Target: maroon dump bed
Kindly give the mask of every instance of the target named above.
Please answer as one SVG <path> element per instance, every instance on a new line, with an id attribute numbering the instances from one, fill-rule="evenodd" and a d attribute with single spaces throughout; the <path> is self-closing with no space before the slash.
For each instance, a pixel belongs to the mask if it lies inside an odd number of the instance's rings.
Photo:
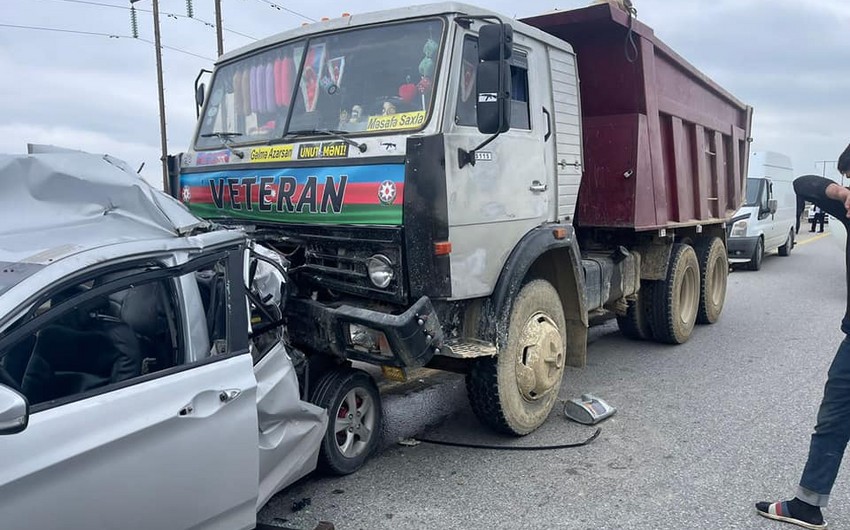
<path id="1" fill-rule="evenodd" d="M 636 50 L 631 63 L 627 58 L 628 15 L 618 8 L 603 4 L 582 9 L 560 12 L 529 18 L 523 21 L 571 44 L 576 52 L 579 76 L 585 163 L 576 212 L 576 224 L 587 227 L 632 228 L 639 230 L 717 222 L 730 217 L 742 202 L 742 189 L 746 172 L 752 110 L 698 71 L 656 37 L 651 28 L 634 20 L 632 27 Z"/>

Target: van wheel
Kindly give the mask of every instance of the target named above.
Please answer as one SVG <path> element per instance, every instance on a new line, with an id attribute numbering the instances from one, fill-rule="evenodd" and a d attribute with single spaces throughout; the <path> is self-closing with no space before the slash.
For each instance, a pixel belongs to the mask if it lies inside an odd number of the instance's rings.
<path id="1" fill-rule="evenodd" d="M 755 248 L 752 258 L 748 264 L 748 269 L 752 271 L 756 271 L 760 270 L 762 263 L 764 255 L 764 245 L 763 241 L 760 237 Z"/>
<path id="2" fill-rule="evenodd" d="M 654 289 L 651 326 L 655 340 L 665 343 L 680 344 L 688 340 L 693 330 L 699 309 L 700 293 L 700 271 L 696 253 L 691 246 L 683 244 L 675 244 L 672 250 L 666 279 L 658 282 Z"/>
<path id="3" fill-rule="evenodd" d="M 718 320 L 722 311 L 725 299 L 729 269 L 727 250 L 720 238 L 715 237 L 700 245 L 696 248 L 700 271 L 700 288 L 699 309 L 697 317 L 697 324 L 713 324 Z"/>
<path id="4" fill-rule="evenodd" d="M 783 245 L 779 247 L 778 252 L 779 256 L 790 256 L 791 251 L 795 244 L 794 232 L 795 231 L 791 230 L 786 241 Z"/>
<path id="5" fill-rule="evenodd" d="M 623 335 L 631 339 L 640 340 L 648 340 L 652 339 L 652 332 L 650 324 L 649 308 L 647 302 L 652 296 L 652 284 L 646 281 L 642 281 L 636 300 L 629 302 L 627 311 L 625 315 L 617 315 L 617 320 L 618 326 Z"/>
<path id="6" fill-rule="evenodd" d="M 371 376 L 362 370 L 350 369 L 338 369 L 325 374 L 318 380 L 311 402 L 328 410 L 329 417 L 328 426 L 321 444 L 318 463 L 318 468 L 327 473 L 338 475 L 350 474 L 360 468 L 379 445 L 382 420 L 382 410 L 379 392 Z"/>
<path id="7" fill-rule="evenodd" d="M 471 408 L 482 423 L 498 432 L 515 435 L 527 435 L 544 423 L 556 402 L 564 373 L 566 348 L 565 317 L 559 294 L 547 280 L 537 279 L 524 285 L 515 299 L 510 313 L 507 340 L 496 356 L 476 359 L 466 379 L 466 386 Z"/>

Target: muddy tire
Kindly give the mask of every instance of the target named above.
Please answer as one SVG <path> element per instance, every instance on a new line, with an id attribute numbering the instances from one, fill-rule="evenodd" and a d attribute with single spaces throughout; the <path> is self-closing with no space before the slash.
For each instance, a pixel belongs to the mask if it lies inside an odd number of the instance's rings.
<path id="1" fill-rule="evenodd" d="M 724 305 L 727 287 L 729 267 L 727 250 L 721 239 L 716 237 L 696 247 L 700 273 L 700 287 L 699 308 L 696 323 L 701 324 L 714 324 L 719 318 Z"/>
<path id="2" fill-rule="evenodd" d="M 556 402 L 564 372 L 566 348 L 565 316 L 558 293 L 550 283 L 544 280 L 533 280 L 522 287 L 513 303 L 505 345 L 496 356 L 477 359 L 466 379 L 467 392 L 472 409 L 483 423 L 497 432 L 514 435 L 526 435 L 544 423 Z"/>
<path id="3" fill-rule="evenodd" d="M 617 316 L 617 320 L 618 326 L 623 335 L 630 339 L 639 340 L 651 340 L 653 337 L 650 322 L 649 308 L 646 300 L 651 297 L 652 286 L 649 282 L 643 281 L 640 290 L 635 301 L 629 301 L 627 311 L 625 315 Z"/>
<path id="4" fill-rule="evenodd" d="M 785 257 L 789 256 L 795 244 L 795 239 L 794 230 L 792 229 L 789 233 L 785 243 L 778 248 L 778 252 L 779 256 Z"/>
<path id="5" fill-rule="evenodd" d="M 382 421 L 382 410 L 379 392 L 371 376 L 362 370 L 350 369 L 337 369 L 324 374 L 317 382 L 311 401 L 315 404 L 328 410 L 329 419 L 327 430 L 322 440 L 318 463 L 318 468 L 323 472 L 336 475 L 346 475 L 358 470 L 379 446 Z"/>
<path id="6" fill-rule="evenodd" d="M 655 340 L 663 343 L 680 344 L 688 340 L 693 330 L 699 309 L 700 287 L 700 271 L 696 253 L 691 246 L 683 244 L 675 244 L 672 250 L 666 279 L 655 283 L 653 296 L 651 324 Z"/>
<path id="7" fill-rule="evenodd" d="M 764 245 L 763 241 L 760 237 L 757 243 L 750 261 L 747 265 L 747 268 L 752 271 L 756 271 L 760 270 L 762 263 L 764 255 Z"/>

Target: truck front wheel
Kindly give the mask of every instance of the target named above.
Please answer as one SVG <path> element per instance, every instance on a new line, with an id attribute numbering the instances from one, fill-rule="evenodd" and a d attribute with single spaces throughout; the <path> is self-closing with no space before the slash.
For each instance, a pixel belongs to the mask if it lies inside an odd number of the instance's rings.
<path id="1" fill-rule="evenodd" d="M 566 326 L 564 312 L 558 293 L 549 282 L 537 279 L 524 285 L 513 302 L 505 346 L 500 348 L 497 356 L 477 359 L 466 379 L 467 390 L 471 406 L 477 417 L 486 425 L 499 432 L 515 435 L 525 435 L 535 430 L 546 420 L 556 401 L 565 367 Z"/>
<path id="2" fill-rule="evenodd" d="M 726 248 L 720 238 L 715 237 L 697 247 L 697 251 L 701 278 L 699 309 L 696 323 L 703 324 L 713 324 L 719 319 L 725 300 L 729 267 Z"/>
<path id="3" fill-rule="evenodd" d="M 652 308 L 653 316 L 651 327 L 656 340 L 663 343 L 680 344 L 688 340 L 694 327 L 699 308 L 700 292 L 700 269 L 695 251 L 691 246 L 683 244 L 675 244 L 672 250 L 666 279 L 658 282 L 654 287 Z"/>

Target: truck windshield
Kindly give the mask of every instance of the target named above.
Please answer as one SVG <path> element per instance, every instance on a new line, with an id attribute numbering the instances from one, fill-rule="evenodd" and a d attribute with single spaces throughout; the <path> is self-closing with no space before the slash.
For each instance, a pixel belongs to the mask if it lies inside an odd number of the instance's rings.
<path id="1" fill-rule="evenodd" d="M 759 178 L 748 178 L 746 185 L 746 201 L 745 206 L 757 206 L 761 204 L 762 188 L 766 180 Z"/>
<path id="2" fill-rule="evenodd" d="M 196 149 L 221 148 L 220 134 L 228 135 L 230 145 L 275 141 L 282 138 L 289 131 L 331 130 L 355 133 L 375 133 L 418 130 L 426 124 L 430 112 L 434 80 L 442 44 L 444 23 L 440 18 L 343 31 L 288 43 L 236 60 L 218 68 L 214 77 L 195 144 Z"/>

